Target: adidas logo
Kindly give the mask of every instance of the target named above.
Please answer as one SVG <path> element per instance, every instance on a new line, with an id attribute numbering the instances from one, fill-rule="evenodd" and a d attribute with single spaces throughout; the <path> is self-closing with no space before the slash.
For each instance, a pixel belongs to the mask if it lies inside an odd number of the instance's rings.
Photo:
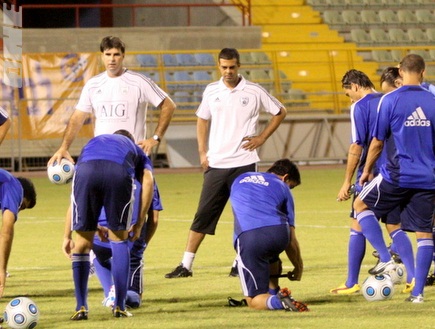
<path id="1" fill-rule="evenodd" d="M 270 185 L 269 184 L 269 182 L 265 181 L 264 177 L 260 175 L 252 175 L 244 178 L 238 182 L 241 183 L 251 183 L 258 184 L 266 186 Z"/>
<path id="2" fill-rule="evenodd" d="M 428 121 L 421 107 L 418 107 L 407 119 L 405 122 L 405 126 L 408 127 L 416 127 L 420 126 L 423 127 L 427 127 L 431 126 L 431 123 L 429 119 Z"/>

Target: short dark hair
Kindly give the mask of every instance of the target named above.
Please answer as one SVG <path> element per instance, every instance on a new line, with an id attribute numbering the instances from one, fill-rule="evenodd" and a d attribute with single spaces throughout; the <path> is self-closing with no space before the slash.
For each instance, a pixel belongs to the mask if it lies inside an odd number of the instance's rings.
<path id="1" fill-rule="evenodd" d="M 122 135 L 129 138 L 132 142 L 135 142 L 134 137 L 130 132 L 124 129 L 120 129 L 114 132 L 114 134 L 117 134 Z"/>
<path id="2" fill-rule="evenodd" d="M 382 85 L 384 81 L 385 82 L 391 86 L 395 86 L 395 81 L 399 78 L 401 78 L 399 72 L 399 68 L 397 67 L 387 67 L 382 73 L 381 77 L 380 78 L 380 85 Z"/>
<path id="3" fill-rule="evenodd" d="M 352 83 L 356 84 L 364 88 L 375 88 L 369 77 L 364 73 L 362 71 L 354 70 L 356 69 L 351 69 L 345 73 L 341 81 L 342 83 L 342 88 L 349 88 Z"/>
<path id="4" fill-rule="evenodd" d="M 125 53 L 125 46 L 124 42 L 122 42 L 120 38 L 111 36 L 108 36 L 103 38 L 100 44 L 100 51 L 103 53 L 105 50 L 114 48 L 119 49 L 120 49 L 123 54 Z"/>
<path id="5" fill-rule="evenodd" d="M 23 197 L 27 200 L 28 204 L 27 204 L 26 208 L 29 209 L 33 208 L 36 204 L 36 191 L 33 182 L 29 179 L 22 177 L 17 177 L 17 178 L 21 184 L 23 189 Z"/>
<path id="6" fill-rule="evenodd" d="M 267 171 L 269 173 L 273 173 L 282 176 L 288 175 L 287 180 L 293 181 L 296 185 L 294 186 L 300 185 L 301 183 L 301 179 L 299 170 L 296 164 L 286 158 L 275 161 L 272 165 Z"/>
<path id="7" fill-rule="evenodd" d="M 234 59 L 238 60 L 237 61 L 237 64 L 240 65 L 240 55 L 236 48 L 223 48 L 220 52 L 218 56 L 218 60 L 221 59 L 229 60 Z"/>
<path id="8" fill-rule="evenodd" d="M 399 65 L 400 65 L 400 69 L 401 69 L 406 72 L 411 72 L 421 74 L 425 69 L 425 62 L 422 56 L 421 56 L 417 54 L 407 54 L 402 60 Z"/>

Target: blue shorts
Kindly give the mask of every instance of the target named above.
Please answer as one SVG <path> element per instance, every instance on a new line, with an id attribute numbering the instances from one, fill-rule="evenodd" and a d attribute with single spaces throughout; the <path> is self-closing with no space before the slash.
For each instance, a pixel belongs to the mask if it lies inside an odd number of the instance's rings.
<path id="1" fill-rule="evenodd" d="M 374 213 L 376 217 L 381 218 L 398 217 L 399 213 L 401 226 L 403 230 L 413 232 L 432 232 L 432 221 L 434 210 L 435 190 L 428 190 L 409 188 L 404 188 L 398 187 L 388 182 L 379 175 L 365 186 L 359 197 Z"/>
<path id="2" fill-rule="evenodd" d="M 289 242 L 289 229 L 288 225 L 278 225 L 274 226 L 263 227 L 241 233 L 235 243 L 237 254 L 239 276 L 244 296 L 253 297 L 268 292 L 270 272 L 269 267 L 271 260 L 277 260 L 280 253 L 284 251 Z"/>
<path id="3" fill-rule="evenodd" d="M 134 194 L 134 179 L 121 164 L 104 160 L 94 160 L 87 162 L 79 162 L 76 168 L 72 189 L 72 229 L 76 231 L 96 231 L 99 217 L 103 206 L 107 217 L 107 227 L 113 231 L 127 230 L 130 226 L 132 217 Z"/>

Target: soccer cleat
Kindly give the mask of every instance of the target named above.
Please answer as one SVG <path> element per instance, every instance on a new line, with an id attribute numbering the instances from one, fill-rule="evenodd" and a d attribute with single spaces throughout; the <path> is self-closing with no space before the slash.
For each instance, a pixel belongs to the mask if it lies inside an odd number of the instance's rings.
<path id="1" fill-rule="evenodd" d="M 113 317 L 120 318 L 127 317 L 131 317 L 134 315 L 129 312 L 125 310 L 121 310 L 119 306 L 116 307 L 116 308 L 112 310 L 113 316 Z"/>
<path id="2" fill-rule="evenodd" d="M 82 306 L 79 310 L 74 313 L 70 318 L 70 320 L 77 321 L 84 320 L 88 320 L 88 312 L 84 306 Z"/>
<path id="3" fill-rule="evenodd" d="M 348 295 L 361 292 L 360 291 L 360 286 L 359 284 L 355 284 L 354 286 L 349 288 L 344 284 L 336 288 L 330 290 L 331 295 L 332 294 L 343 295 Z"/>
<path id="4" fill-rule="evenodd" d="M 404 300 L 407 302 L 418 303 L 423 303 L 424 301 L 424 299 L 422 295 L 420 294 L 417 296 L 410 295 L 410 296 Z"/>
<path id="5" fill-rule="evenodd" d="M 403 263 L 399 254 L 395 252 L 391 249 L 391 245 L 389 246 L 388 247 L 388 251 L 389 251 L 392 258 L 396 263 Z M 374 250 L 372 254 L 374 257 L 379 259 L 379 254 L 377 250 Z"/>
<path id="6" fill-rule="evenodd" d="M 296 312 L 300 312 L 309 311 L 307 305 L 301 302 L 296 301 L 291 295 L 291 290 L 290 292 L 287 288 L 283 288 L 278 292 L 277 296 L 280 300 L 283 306 L 286 311 Z"/>
<path id="7" fill-rule="evenodd" d="M 193 275 L 192 271 L 191 271 L 186 268 L 181 264 L 175 268 L 172 272 L 166 274 L 165 277 L 166 278 L 175 278 L 186 277 L 190 277 Z"/>
<path id="8" fill-rule="evenodd" d="M 425 286 L 430 286 L 434 285 L 435 281 L 435 273 L 428 275 L 427 280 L 426 278 Z"/>
<path id="9" fill-rule="evenodd" d="M 239 276 L 238 272 L 238 268 L 236 267 L 232 267 L 229 274 L 230 277 L 237 277 Z"/>
<path id="10" fill-rule="evenodd" d="M 389 271 L 394 270 L 396 267 L 394 260 L 391 259 L 390 261 L 386 262 L 379 262 L 372 268 L 367 272 L 372 275 L 377 275 L 382 274 Z"/>
<path id="11" fill-rule="evenodd" d="M 411 282 L 412 283 L 406 283 L 405 287 L 402 291 L 402 293 L 411 293 L 413 288 L 414 288 L 415 284 L 415 279 L 413 278 Z"/>
<path id="12" fill-rule="evenodd" d="M 110 307 L 113 308 L 115 300 L 115 296 L 116 297 L 114 285 L 112 285 L 110 289 L 109 293 L 107 297 L 103 299 L 102 304 L 102 305 L 106 307 Z"/>
<path id="13" fill-rule="evenodd" d="M 230 297 L 228 297 L 228 303 L 230 307 L 234 307 L 247 306 L 247 302 L 246 299 L 243 299 L 239 301 L 234 299 Z"/>

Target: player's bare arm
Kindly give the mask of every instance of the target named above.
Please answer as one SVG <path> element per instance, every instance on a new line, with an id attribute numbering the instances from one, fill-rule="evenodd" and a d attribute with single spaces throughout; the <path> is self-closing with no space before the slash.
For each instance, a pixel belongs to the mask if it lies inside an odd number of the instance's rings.
<path id="1" fill-rule="evenodd" d="M 74 248 L 74 241 L 72 240 L 71 219 L 71 207 L 69 207 L 66 213 L 65 219 L 64 232 L 64 237 L 62 245 L 62 250 L 66 257 L 70 259 L 71 257 L 71 253 Z"/>
<path id="2" fill-rule="evenodd" d="M 14 230 L 15 216 L 10 210 L 6 209 L 3 213 L 2 224 L 0 232 L 0 297 L 2 297 L 5 286 L 7 265 L 11 251 L 14 234 Z"/>
<path id="3" fill-rule="evenodd" d="M 293 265 L 295 270 L 288 272 L 288 276 L 290 280 L 300 281 L 302 276 L 303 270 L 303 262 L 300 249 L 299 243 L 296 237 L 295 230 L 294 226 L 290 226 L 290 242 L 285 251 L 287 256 Z"/>
<path id="4" fill-rule="evenodd" d="M 130 241 L 135 241 L 140 237 L 141 229 L 145 222 L 147 214 L 151 204 L 153 196 L 154 190 L 154 180 L 152 172 L 149 170 L 144 170 L 144 173 L 142 181 L 141 200 L 140 214 L 138 220 L 135 225 L 134 224 L 128 232 L 133 232 L 133 236 L 130 237 Z"/>
<path id="5" fill-rule="evenodd" d="M 351 197 L 350 188 L 352 184 L 352 179 L 359 163 L 363 148 L 359 144 L 352 143 L 349 147 L 347 159 L 347 162 L 344 180 L 340 190 L 337 196 L 337 201 L 343 201 L 347 200 Z"/>
<path id="6" fill-rule="evenodd" d="M 197 122 L 197 134 L 198 150 L 200 161 L 201 166 L 205 171 L 207 169 L 209 165 L 207 157 L 207 145 L 208 139 L 209 125 L 209 121 L 198 117 Z"/>
<path id="7" fill-rule="evenodd" d="M 158 145 L 163 137 L 169 125 L 176 107 L 176 105 L 169 96 L 164 99 L 160 105 L 160 113 L 158 123 L 153 135 L 149 138 L 145 140 L 137 142 L 138 144 L 143 150 L 147 154 L 151 154 L 152 148 Z"/>
<path id="8" fill-rule="evenodd" d="M 362 174 L 360 178 L 360 185 L 362 186 L 369 180 L 372 175 L 373 168 L 383 149 L 384 142 L 374 137 L 371 142 L 369 148 L 365 166 Z"/>
<path id="9" fill-rule="evenodd" d="M 74 159 L 71 156 L 68 150 L 71 145 L 82 127 L 85 121 L 89 115 L 88 113 L 77 110 L 75 110 L 70 119 L 66 128 L 62 143 L 60 147 L 52 157 L 48 160 L 47 166 L 49 166 L 56 161 L 59 163 L 62 158 L 66 158 L 74 163 Z"/>
<path id="10" fill-rule="evenodd" d="M 249 150 L 251 151 L 256 149 L 265 143 L 268 138 L 272 135 L 284 119 L 287 112 L 285 108 L 281 108 L 279 113 L 273 116 L 264 130 L 257 136 L 248 136 L 243 139 L 243 141 L 247 141 L 242 146 L 245 150 Z"/>

